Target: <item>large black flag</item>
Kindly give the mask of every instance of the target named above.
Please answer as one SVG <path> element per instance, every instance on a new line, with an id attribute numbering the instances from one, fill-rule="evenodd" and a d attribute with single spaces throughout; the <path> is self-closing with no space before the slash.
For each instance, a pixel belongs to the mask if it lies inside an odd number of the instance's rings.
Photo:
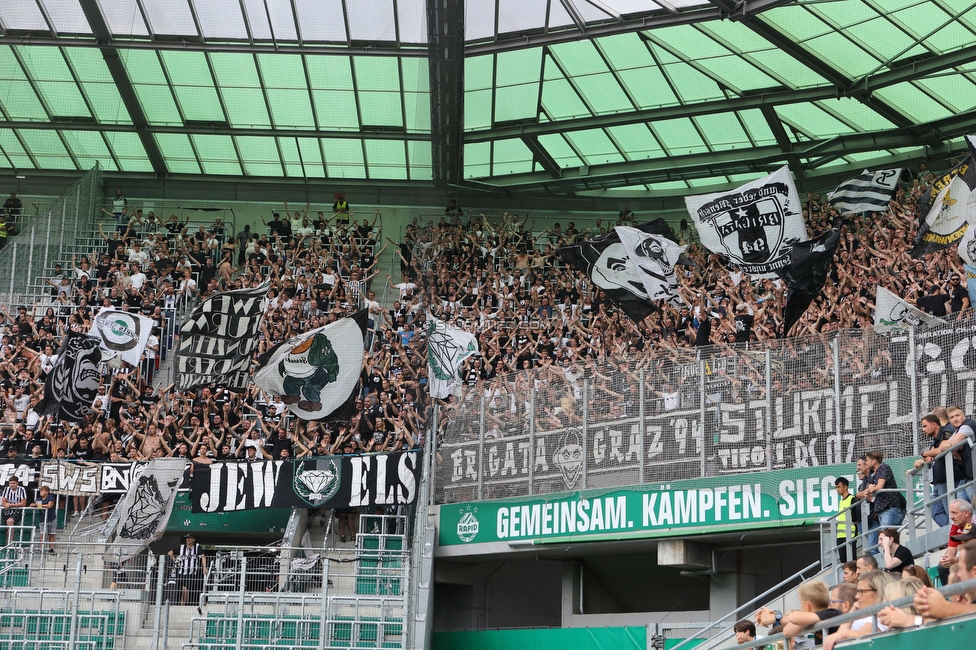
<path id="1" fill-rule="evenodd" d="M 66 335 L 58 355 L 58 359 L 48 376 L 45 383 L 44 398 L 35 406 L 35 412 L 42 415 L 54 415 L 63 420 L 70 422 L 80 422 L 90 412 L 100 379 L 99 366 L 101 359 L 101 353 L 98 340 L 79 333 L 69 331 Z"/>
<path id="2" fill-rule="evenodd" d="M 828 232 L 812 240 L 795 243 L 790 254 L 790 263 L 778 271 L 788 288 L 782 333 L 782 337 L 787 336 L 791 328 L 799 319 L 823 288 L 833 258 L 834 252 L 840 241 L 840 223 Z"/>
<path id="3" fill-rule="evenodd" d="M 640 322 L 655 309 L 641 279 L 626 252 L 625 248 L 616 232 L 612 231 L 605 235 L 558 248 L 557 253 L 568 263 L 585 273 L 596 286 L 601 289 L 635 322 Z M 636 228 L 644 233 L 661 235 L 677 242 L 672 229 L 662 218 L 657 219 L 640 225 Z"/>
<path id="4" fill-rule="evenodd" d="M 270 285 L 270 280 L 257 287 L 220 293 L 198 304 L 180 329 L 175 361 L 177 376 L 177 390 L 187 390 L 213 383 L 237 391 L 244 391 L 250 383 L 249 368 L 252 354 L 257 345 L 257 337 L 267 303 L 267 295 Z"/>

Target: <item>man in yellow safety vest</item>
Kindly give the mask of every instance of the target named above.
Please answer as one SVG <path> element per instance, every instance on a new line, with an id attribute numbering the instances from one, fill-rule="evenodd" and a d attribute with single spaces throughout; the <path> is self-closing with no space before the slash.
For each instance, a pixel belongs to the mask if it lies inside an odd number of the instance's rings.
<path id="1" fill-rule="evenodd" d="M 837 522 L 837 538 L 836 543 L 839 548 L 840 563 L 848 561 L 848 548 L 850 548 L 850 558 L 857 558 L 856 545 L 856 526 L 853 522 L 851 509 L 856 498 L 849 490 L 849 480 L 844 477 L 838 477 L 834 483 L 839 497 Z"/>

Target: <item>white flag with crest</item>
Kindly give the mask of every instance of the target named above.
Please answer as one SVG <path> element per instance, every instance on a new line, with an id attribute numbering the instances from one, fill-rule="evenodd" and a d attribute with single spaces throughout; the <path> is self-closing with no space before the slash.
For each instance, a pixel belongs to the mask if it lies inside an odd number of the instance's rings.
<path id="1" fill-rule="evenodd" d="M 677 277 L 674 270 L 680 256 L 688 248 L 679 245 L 660 235 L 646 233 L 636 228 L 624 226 L 616 226 L 616 231 L 632 264 L 644 286 L 650 300 L 666 300 L 677 305 L 682 302 L 678 290 Z"/>

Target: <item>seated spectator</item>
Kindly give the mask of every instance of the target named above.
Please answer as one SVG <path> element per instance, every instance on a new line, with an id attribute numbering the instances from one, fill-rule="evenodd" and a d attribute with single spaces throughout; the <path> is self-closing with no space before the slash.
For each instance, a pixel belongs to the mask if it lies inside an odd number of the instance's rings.
<path id="1" fill-rule="evenodd" d="M 757 640 L 756 628 L 755 624 L 751 621 L 743 619 L 736 623 L 733 628 L 735 635 L 737 644 L 741 645 Z"/>
<path id="2" fill-rule="evenodd" d="M 856 602 L 856 585 L 845 582 L 834 587 L 830 594 L 830 606 L 837 609 L 843 614 L 849 613 L 853 608 Z"/>
<path id="3" fill-rule="evenodd" d="M 801 584 L 798 590 L 800 609 L 781 616 L 769 609 L 763 608 L 757 613 L 756 622 L 763 626 L 782 625 L 784 634 L 788 637 L 799 637 L 794 645 L 795 649 L 811 648 L 815 645 L 821 645 L 823 641 L 823 631 L 819 630 L 814 633 L 814 638 L 810 639 L 801 636 L 805 629 L 821 621 L 841 615 L 842 611 L 831 606 L 828 585 L 819 579 Z M 836 633 L 837 627 L 828 628 L 828 633 Z"/>
<path id="4" fill-rule="evenodd" d="M 949 505 L 949 516 L 951 523 L 948 538 L 948 546 L 939 563 L 938 571 L 942 584 L 947 584 L 949 576 L 957 560 L 956 553 L 961 541 L 966 541 L 974 530 L 974 515 L 972 506 L 969 502 L 962 499 L 955 499 Z"/>
<path id="5" fill-rule="evenodd" d="M 927 619 L 938 620 L 966 614 L 976 613 L 976 604 L 972 604 L 976 597 L 976 592 L 968 592 L 958 600 L 948 600 L 934 588 L 926 587 L 921 589 L 915 594 L 914 607 L 919 614 Z M 955 576 L 960 582 L 976 579 L 976 541 L 968 539 L 956 549 Z"/>
<path id="6" fill-rule="evenodd" d="M 890 573 L 901 573 L 905 567 L 910 566 L 914 564 L 914 557 L 911 551 L 906 547 L 899 544 L 900 538 L 898 530 L 893 528 L 888 528 L 881 531 L 879 538 L 883 551 L 885 566 L 884 570 Z"/>
<path id="7" fill-rule="evenodd" d="M 893 580 L 890 574 L 880 571 L 869 571 L 859 577 L 856 594 L 855 610 L 868 608 L 881 602 L 882 595 L 887 584 Z M 866 616 L 844 624 L 837 630 L 826 637 L 823 644 L 824 650 L 833 650 L 834 645 L 839 641 L 846 639 L 862 637 L 880 631 L 886 631 L 887 627 L 879 623 L 876 630 L 873 616 Z"/>

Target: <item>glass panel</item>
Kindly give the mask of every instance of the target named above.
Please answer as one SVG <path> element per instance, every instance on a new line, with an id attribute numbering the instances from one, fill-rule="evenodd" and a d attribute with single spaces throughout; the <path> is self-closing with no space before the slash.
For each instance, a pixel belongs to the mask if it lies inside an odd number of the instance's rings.
<path id="1" fill-rule="evenodd" d="M 369 177 L 379 179 L 407 179 L 407 172 L 404 143 L 400 141 L 384 140 L 365 140 L 366 155 Z"/>
<path id="2" fill-rule="evenodd" d="M 327 177 L 340 178 L 366 178 L 361 140 L 323 138 L 321 142 L 327 168 Z"/>
<path id="3" fill-rule="evenodd" d="M 403 127 L 402 108 L 400 94 L 395 92 L 360 92 L 359 95 L 363 126 L 388 126 Z"/>
<path id="4" fill-rule="evenodd" d="M 611 74 L 604 74 L 587 76 L 576 78 L 577 85 L 586 100 L 596 114 L 618 113 L 635 109 L 634 105 Z"/>
<path id="5" fill-rule="evenodd" d="M 466 92 L 464 106 L 464 126 L 465 130 L 470 130 L 482 128 L 486 128 L 491 126 L 491 114 L 492 90 L 482 90 L 480 91 Z"/>
<path id="6" fill-rule="evenodd" d="M 44 169 L 78 169 L 70 157 L 56 131 L 45 130 L 20 129 L 19 133 L 24 142 L 26 147 L 31 153 L 36 161 L 39 168 Z"/>
<path id="7" fill-rule="evenodd" d="M 355 93 L 351 91 L 323 91 L 315 90 L 313 94 L 314 101 L 320 129 L 327 130 L 356 130 L 360 127 L 357 113 Z"/>
<path id="8" fill-rule="evenodd" d="M 105 135 L 123 171 L 130 172 L 154 172 L 152 165 L 147 156 L 145 150 L 138 134 L 127 132 L 106 132 Z"/>
<path id="9" fill-rule="evenodd" d="M 37 46 L 17 46 L 16 50 L 29 76 L 36 81 L 67 81 L 72 79 L 71 74 L 59 49 L 55 47 Z M 9 61 L 11 65 L 18 65 L 15 58 L 11 57 Z"/>
<path id="10" fill-rule="evenodd" d="M 878 60 L 843 36 L 836 32 L 810 40 L 806 47 L 818 57 L 826 61 L 834 67 L 845 72 L 851 77 L 860 77 L 870 72 L 877 67 Z"/>
<path id="11" fill-rule="evenodd" d="M 80 34 L 91 35 L 91 30 L 87 20 L 78 0 L 41 0 L 47 14 L 59 34 Z M 22 3 L 10 3 L 14 5 Z"/>
<path id="12" fill-rule="evenodd" d="M 592 165 L 624 161 L 624 158 L 615 145 L 602 130 L 598 129 L 572 132 L 565 134 L 567 138 L 574 146 L 577 151 L 583 156 L 585 164 Z"/>
<path id="13" fill-rule="evenodd" d="M 664 152 L 651 131 L 643 124 L 634 124 L 608 128 L 608 130 L 618 143 L 622 143 L 628 156 L 631 160 L 663 157 Z"/>
<path id="14" fill-rule="evenodd" d="M 164 134 L 156 133 L 154 137 L 166 163 L 168 171 L 172 173 L 200 174 L 200 167 L 193 152 L 188 136 L 184 134 Z"/>
<path id="15" fill-rule="evenodd" d="M 190 0 L 193 4 L 198 19 L 205 38 L 210 39 L 238 39 L 242 40 L 247 38 L 247 30 L 239 0 Z"/>
<path id="16" fill-rule="evenodd" d="M 682 63 L 676 63 L 665 66 L 665 73 L 669 77 L 676 92 L 685 103 L 691 103 L 722 98 L 723 94 L 716 83 L 711 79 L 689 65 Z"/>
<path id="17" fill-rule="evenodd" d="M 465 0 L 465 14 L 464 25 L 466 41 L 478 40 L 494 36 L 495 16 L 495 10 L 494 3 L 481 0 Z"/>
<path id="18" fill-rule="evenodd" d="M 464 174 L 466 178 L 481 177 L 486 177 L 490 175 L 490 159 L 491 147 L 490 143 L 472 143 L 464 145 Z"/>
<path id="19" fill-rule="evenodd" d="M 909 36 L 903 31 L 892 26 L 886 19 L 878 17 L 873 20 L 851 26 L 845 33 L 851 37 L 861 42 L 868 48 L 879 55 L 884 60 L 892 59 L 898 56 L 904 51 L 913 47 L 915 40 Z M 961 32 L 965 32 L 965 28 L 959 28 Z"/>
<path id="20" fill-rule="evenodd" d="M 274 137 L 263 137 L 242 136 L 235 138 L 243 162 L 245 174 L 253 176 L 281 176 L 283 172 Z"/>
<path id="21" fill-rule="evenodd" d="M 265 10 L 270 17 L 273 34 L 273 38 L 277 41 L 297 41 L 294 14 L 292 10 L 290 0 L 264 0 Z"/>
<path id="22" fill-rule="evenodd" d="M 823 77 L 788 54 L 778 49 L 772 49 L 763 52 L 756 57 L 767 70 L 778 77 L 777 82 L 791 88 L 806 88 L 821 85 L 827 83 Z"/>
<path id="23" fill-rule="evenodd" d="M 263 54 L 258 56 L 258 61 L 261 68 L 262 77 L 268 90 L 268 98 L 271 105 L 272 115 L 275 126 L 283 128 L 314 128 L 314 121 L 301 58 L 297 55 Z"/>
<path id="24" fill-rule="evenodd" d="M 749 148 L 751 144 L 734 113 L 724 113 L 701 116 L 694 119 L 694 120 L 712 148 L 717 150 Z M 744 156 L 749 155 L 744 152 Z"/>
<path id="25" fill-rule="evenodd" d="M 546 10 L 546 2 L 535 0 L 495 0 L 498 13 L 498 34 L 538 28 L 545 24 Z"/>
<path id="26" fill-rule="evenodd" d="M 553 55 L 559 62 L 569 77 L 578 77 L 584 75 L 606 73 L 608 69 L 591 41 L 576 41 L 554 45 L 551 49 Z"/>
<path id="27" fill-rule="evenodd" d="M 85 94 L 93 108 L 98 122 L 104 124 L 131 124 L 131 119 L 114 83 L 87 83 L 82 86 Z"/>
<path id="28" fill-rule="evenodd" d="M 148 30 L 135 0 L 97 0 L 102 13 L 111 32 L 117 35 L 133 35 L 148 36 Z"/>
<path id="29" fill-rule="evenodd" d="M 745 59 L 738 56 L 728 56 L 709 59 L 700 62 L 711 74 L 726 81 L 726 85 L 739 91 L 746 91 L 779 85 L 778 81 L 773 79 L 758 68 L 752 65 Z"/>
<path id="30" fill-rule="evenodd" d="M 183 52 L 163 51 L 161 54 L 185 119 L 190 120 L 223 122 L 227 119 L 222 110 L 205 54 L 201 52 Z"/>
<path id="31" fill-rule="evenodd" d="M 155 125 L 182 125 L 183 123 L 171 91 L 168 86 L 133 85 L 149 124 Z"/>
<path id="32" fill-rule="evenodd" d="M 538 101 L 539 83 L 531 83 L 517 86 L 499 87 L 496 91 L 496 104 L 495 121 L 504 121 L 516 119 L 535 118 L 538 112 Z"/>
<path id="33" fill-rule="evenodd" d="M 976 23 L 976 11 L 968 12 L 969 29 L 966 29 L 960 21 L 951 21 L 941 27 L 925 40 L 926 45 L 940 52 L 952 51 L 958 48 L 963 43 L 972 43 L 972 32 L 970 31 Z"/>
<path id="34" fill-rule="evenodd" d="M 416 132 L 429 133 L 431 130 L 430 115 L 430 99 L 428 93 L 412 93 L 408 92 L 404 94 L 404 108 L 406 125 L 406 130 L 412 133 Z"/>
<path id="35" fill-rule="evenodd" d="M 767 121 L 760 110 L 739 111 L 739 116 L 745 124 L 748 131 L 756 146 L 760 146 L 776 144 L 776 140 L 771 130 Z"/>
<path id="36" fill-rule="evenodd" d="M 563 120 L 575 117 L 588 117 L 592 114 L 566 79 L 555 79 L 544 83 L 542 87 L 542 106 L 553 120 Z"/>
<path id="37" fill-rule="evenodd" d="M 783 8 L 773 9 L 763 13 L 763 19 L 768 20 L 780 31 L 791 36 L 793 40 L 800 43 L 833 32 L 832 28 L 809 11 L 797 5 Z"/>
<path id="38" fill-rule="evenodd" d="M 409 141 L 407 144 L 410 178 L 411 180 L 428 181 L 432 179 L 431 144 L 426 141 Z"/>
<path id="39" fill-rule="evenodd" d="M 296 0 L 295 4 L 299 20 L 299 26 L 303 41 L 332 42 L 344 43 L 348 41 L 343 18 L 342 0 Z"/>
<path id="40" fill-rule="evenodd" d="M 902 83 L 893 86 L 875 91 L 876 96 L 886 101 L 889 105 L 897 107 L 902 112 L 918 122 L 926 122 L 951 116 L 952 114 L 949 110 L 909 83 Z"/>
<path id="41" fill-rule="evenodd" d="M 350 58 L 345 56 L 319 55 L 306 55 L 306 62 L 309 78 L 312 88 L 322 89 L 353 90 L 352 74 L 350 64 Z"/>
<path id="42" fill-rule="evenodd" d="M 242 173 L 231 136 L 209 135 L 191 135 L 192 139 L 198 153 L 204 174 L 233 174 L 238 175 Z"/>
<path id="43" fill-rule="evenodd" d="M 39 99 L 27 81 L 22 69 L 10 48 L 0 46 L 0 102 L 10 118 L 14 120 L 28 119 L 47 121 L 48 117 Z"/>
<path id="44" fill-rule="evenodd" d="M 399 35 L 401 43 L 419 44 L 427 42 L 427 23 L 426 4 L 425 0 L 396 0 L 397 6 L 397 15 L 399 23 Z"/>
<path id="45" fill-rule="evenodd" d="M 542 69 L 541 65 L 542 48 L 533 48 L 532 49 L 499 53 L 496 58 L 496 74 L 495 85 L 500 87 L 510 85 L 534 82 L 539 81 L 539 75 Z"/>
<path id="46" fill-rule="evenodd" d="M 346 5 L 349 24 L 350 37 L 354 40 L 377 41 L 396 41 L 396 28 L 394 17 L 393 0 L 347 0 Z"/>
<path id="47" fill-rule="evenodd" d="M 970 111 L 976 103 L 976 88 L 970 80 L 964 77 L 935 76 L 916 82 L 918 86 L 927 89 L 933 94 L 941 99 L 942 103 L 947 103 L 954 108 L 956 112 L 961 113 Z"/>
<path id="48" fill-rule="evenodd" d="M 353 68 L 357 89 L 361 91 L 372 90 L 399 90 L 400 86 L 399 79 L 399 71 L 396 58 L 390 57 L 368 57 L 358 56 L 353 58 Z"/>
<path id="49" fill-rule="evenodd" d="M 19 169 L 33 169 L 34 165 L 24 150 L 12 129 L 0 129 L 0 146 L 6 155 L 5 158 L 9 158 L 12 164 Z"/>
<path id="50" fill-rule="evenodd" d="M 642 109 L 672 105 L 676 105 L 680 103 L 660 69 L 656 67 L 649 67 L 633 70 L 624 70 L 618 73 L 630 94 Z"/>
<path id="51" fill-rule="evenodd" d="M 154 34 L 161 35 L 194 35 L 198 34 L 193 18 L 186 0 L 141 0 Z"/>
<path id="52" fill-rule="evenodd" d="M 532 172 L 533 155 L 526 145 L 519 139 L 507 139 L 493 142 L 493 156 L 492 175 L 503 175 Z"/>
<path id="53" fill-rule="evenodd" d="M 272 127 L 264 97 L 261 91 L 257 89 L 247 88 L 222 87 L 221 91 L 227 111 L 229 124 L 234 127 L 265 128 Z"/>
<path id="54" fill-rule="evenodd" d="M 104 168 L 109 171 L 118 171 L 115 163 L 100 133 L 92 131 L 61 131 L 62 136 L 76 159 L 80 168 L 85 170 L 90 169 L 98 162 Z"/>
<path id="55" fill-rule="evenodd" d="M 247 20 L 250 27 L 253 39 L 265 40 L 271 38 L 271 30 L 268 22 L 267 11 L 263 0 L 243 0 L 247 15 Z"/>
<path id="56" fill-rule="evenodd" d="M 325 169 L 322 163 L 317 140 L 302 138 L 283 137 L 278 139 L 278 145 L 281 150 L 282 157 L 285 162 L 285 172 L 288 177 L 309 178 L 321 178 L 325 176 Z M 301 142 L 301 153 L 299 153 L 299 142 Z"/>
<path id="57" fill-rule="evenodd" d="M 5 27 L 12 30 L 41 31 L 48 31 L 47 23 L 36 3 L 32 1 L 22 1 L 18 2 L 6 2 L 0 10 Z"/>
<path id="58" fill-rule="evenodd" d="M 51 113 L 53 118 L 64 117 L 75 117 L 90 118 L 91 114 L 86 105 L 77 84 L 71 80 L 66 82 L 40 82 L 36 84 L 39 91 L 42 95 Z"/>
<path id="59" fill-rule="evenodd" d="M 670 120 L 664 120 L 653 123 L 652 127 L 662 142 L 671 155 L 680 155 L 705 152 L 707 148 L 701 138 L 690 119 L 681 118 Z"/>
<path id="60" fill-rule="evenodd" d="M 680 25 L 652 31 L 653 40 L 661 47 L 669 48 L 680 58 L 686 58 L 698 60 L 729 55 L 730 51 L 724 46 L 712 39 L 709 34 L 691 25 Z"/>
<path id="61" fill-rule="evenodd" d="M 817 105 L 823 108 L 834 111 L 844 117 L 845 121 L 851 123 L 857 131 L 867 131 L 888 129 L 894 126 L 890 121 L 879 114 L 868 106 L 853 98 L 839 98 L 841 99 L 819 101 Z"/>
<path id="62" fill-rule="evenodd" d="M 570 168 L 582 166 L 584 164 L 565 140 L 562 135 L 556 134 L 543 135 L 538 138 L 540 143 L 543 147 L 556 162 L 560 168 Z"/>
<path id="63" fill-rule="evenodd" d="M 492 86 L 492 74 L 493 56 L 489 55 L 484 55 L 467 58 L 466 56 L 464 63 L 464 71 L 465 77 L 464 81 L 466 90 L 473 90 L 490 89 Z"/>
<path id="64" fill-rule="evenodd" d="M 776 110 L 781 119 L 789 123 L 796 129 L 812 138 L 828 137 L 841 134 L 854 132 L 852 128 L 840 122 L 824 111 L 812 104 L 779 105 Z"/>

